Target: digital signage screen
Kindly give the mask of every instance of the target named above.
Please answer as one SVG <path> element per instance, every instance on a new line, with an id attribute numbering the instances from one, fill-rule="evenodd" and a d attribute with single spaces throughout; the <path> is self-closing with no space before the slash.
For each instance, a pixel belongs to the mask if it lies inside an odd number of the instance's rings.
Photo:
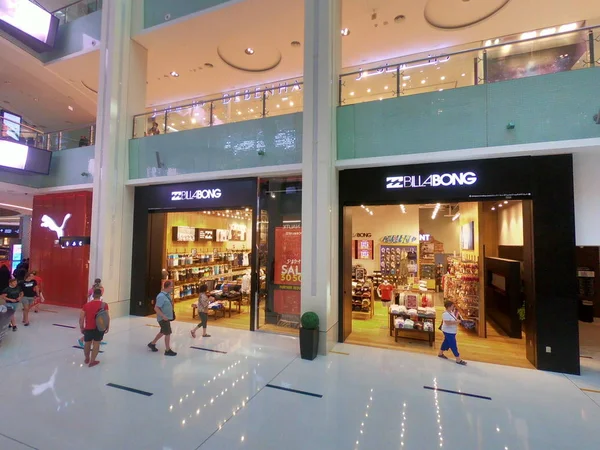
<path id="1" fill-rule="evenodd" d="M 0 167 L 22 171 L 30 172 L 47 175 L 49 172 L 52 152 L 32 147 L 7 140 L 0 140 Z"/>
<path id="2" fill-rule="evenodd" d="M 58 19 L 50 13 L 34 3 L 28 0 L 0 0 L 0 28 L 33 49 L 40 52 L 47 51 L 53 48 L 58 26 Z"/>
<path id="3" fill-rule="evenodd" d="M 0 137 L 8 137 L 17 141 L 19 141 L 21 130 L 21 116 L 16 115 L 11 113 L 7 111 L 1 111 L 0 115 L 3 118 L 0 131 Z"/>

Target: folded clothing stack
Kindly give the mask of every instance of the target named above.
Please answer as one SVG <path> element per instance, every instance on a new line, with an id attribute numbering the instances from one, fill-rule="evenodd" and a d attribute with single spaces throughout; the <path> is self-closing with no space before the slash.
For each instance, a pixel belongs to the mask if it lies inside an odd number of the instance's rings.
<path id="1" fill-rule="evenodd" d="M 403 328 L 405 323 L 404 319 L 400 318 L 396 318 L 394 321 L 395 328 Z"/>
<path id="2" fill-rule="evenodd" d="M 406 329 L 414 329 L 414 324 L 415 324 L 413 320 L 409 319 L 408 319 L 404 321 L 404 325 L 403 328 Z"/>

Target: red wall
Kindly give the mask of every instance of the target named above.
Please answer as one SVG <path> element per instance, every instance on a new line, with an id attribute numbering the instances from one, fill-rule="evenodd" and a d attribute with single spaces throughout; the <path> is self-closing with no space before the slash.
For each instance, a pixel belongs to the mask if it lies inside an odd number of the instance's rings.
<path id="1" fill-rule="evenodd" d="M 88 289 L 88 282 L 90 247 L 62 248 L 58 245 L 56 232 L 41 226 L 43 215 L 47 215 L 55 221 L 60 227 L 66 214 L 70 213 L 71 217 L 64 228 L 64 236 L 90 236 L 91 224 L 92 192 L 76 192 L 35 196 L 33 202 L 30 255 L 30 270 L 38 270 L 38 275 L 43 278 L 43 291 L 46 302 L 52 304 L 73 307 L 80 307 L 85 303 Z"/>

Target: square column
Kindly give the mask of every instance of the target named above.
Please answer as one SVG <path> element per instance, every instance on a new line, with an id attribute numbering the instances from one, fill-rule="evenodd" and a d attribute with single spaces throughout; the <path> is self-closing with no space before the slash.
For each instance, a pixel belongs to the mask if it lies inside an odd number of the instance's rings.
<path id="1" fill-rule="evenodd" d="M 105 290 L 104 299 L 108 303 L 113 317 L 129 314 L 130 283 L 132 247 L 134 189 L 124 186 L 129 177 L 129 141 L 132 134 L 134 114 L 143 112 L 145 104 L 147 58 L 147 50 L 131 39 L 133 14 L 139 14 L 134 4 L 135 0 L 112 0 L 103 4 L 100 55 L 100 75 L 96 131 L 94 181 L 93 192 L 90 270 L 90 285 L 94 278 L 101 278 Z"/>
<path id="2" fill-rule="evenodd" d="M 336 142 L 336 113 L 339 84 L 341 34 L 340 30 L 341 0 L 305 0 L 304 69 L 304 96 L 302 170 L 303 183 L 302 208 L 302 280 L 301 303 L 302 313 L 312 311 L 320 316 L 320 353 L 324 354 L 336 344 L 338 335 L 338 196 L 337 192 L 338 186 L 335 164 L 337 151 Z"/>

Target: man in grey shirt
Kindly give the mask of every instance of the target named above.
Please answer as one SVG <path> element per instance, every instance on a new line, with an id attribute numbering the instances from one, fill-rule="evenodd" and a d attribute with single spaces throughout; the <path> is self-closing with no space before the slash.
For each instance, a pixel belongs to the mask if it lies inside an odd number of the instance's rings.
<path id="1" fill-rule="evenodd" d="M 173 290 L 173 282 L 170 280 L 166 280 L 163 289 L 156 298 L 155 307 L 154 309 L 157 315 L 157 320 L 160 327 L 160 331 L 152 342 L 147 345 L 154 352 L 158 351 L 156 344 L 164 335 L 166 349 L 164 354 L 167 356 L 175 356 L 178 354 L 172 350 L 170 346 L 170 337 L 172 333 L 171 325 L 170 321 L 174 320 L 174 312 L 173 301 L 171 297 L 171 293 Z"/>

